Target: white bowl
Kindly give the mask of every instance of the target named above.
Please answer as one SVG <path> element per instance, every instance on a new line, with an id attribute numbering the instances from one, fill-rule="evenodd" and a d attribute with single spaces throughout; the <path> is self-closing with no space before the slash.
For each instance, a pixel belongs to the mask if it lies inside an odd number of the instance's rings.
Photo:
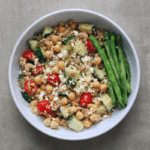
<path id="1" fill-rule="evenodd" d="M 61 139 L 68 140 L 80 140 L 92 138 L 100 135 L 108 131 L 117 125 L 127 114 L 131 108 L 136 98 L 138 92 L 140 81 L 140 69 L 138 57 L 135 49 L 131 41 L 124 31 L 114 22 L 108 18 L 98 13 L 92 11 L 80 9 L 65 9 L 67 10 L 62 10 L 54 12 L 43 17 L 38 20 L 31 25 L 26 30 L 19 39 L 14 48 L 10 59 L 9 68 L 9 83 L 11 92 L 15 103 L 21 113 L 27 121 L 40 131 L 50 136 Z M 67 20 L 72 19 L 78 22 L 84 22 L 92 24 L 99 28 L 105 28 L 116 33 L 117 34 L 121 35 L 123 40 L 122 45 L 123 43 L 123 48 L 127 54 L 127 58 L 130 64 L 132 77 L 131 80 L 132 89 L 132 93 L 128 96 L 128 100 L 127 107 L 121 110 L 118 110 L 113 113 L 112 117 L 104 120 L 95 125 L 88 129 L 84 129 L 83 131 L 78 133 L 70 130 L 66 130 L 62 128 L 58 130 L 54 130 L 47 127 L 43 124 L 43 120 L 32 113 L 29 107 L 27 107 L 27 102 L 23 98 L 20 91 L 20 87 L 17 84 L 17 79 L 19 72 L 20 67 L 19 64 L 19 58 L 23 52 L 28 46 L 29 39 L 32 39 L 34 33 L 42 30 L 46 25 L 53 26 L 57 25 L 61 21 L 69 21 Z"/>

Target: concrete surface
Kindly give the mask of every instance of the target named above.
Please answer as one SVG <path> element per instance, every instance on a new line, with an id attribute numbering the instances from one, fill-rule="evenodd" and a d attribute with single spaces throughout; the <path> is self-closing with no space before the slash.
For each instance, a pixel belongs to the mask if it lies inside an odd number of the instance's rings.
<path id="1" fill-rule="evenodd" d="M 60 149 L 67 150 L 71 149 L 72 150 L 109 150 L 150 150 L 150 113 L 149 109 L 150 105 L 150 83 L 149 79 L 150 73 L 150 69 L 149 65 L 150 61 L 150 21 L 149 17 L 150 13 L 150 0 L 116 0 L 112 1 L 108 0 L 103 1 L 99 0 L 52 0 L 0 0 L 0 61 L 1 59 L 0 68 L 0 118 L 0 150 L 43 150 L 47 149 L 52 150 L 56 150 Z M 123 28 L 133 43 L 139 57 L 141 69 L 141 84 L 136 102 L 129 113 L 122 122 L 110 131 L 103 135 L 90 140 L 80 141 L 72 142 L 74 141 L 64 141 L 49 137 L 38 131 L 25 120 L 19 112 L 13 101 L 9 88 L 8 81 L 8 69 L 9 59 L 13 49 L 18 39 L 26 28 L 39 18 L 54 11 L 67 8 L 80 8 L 92 10 L 100 13 L 110 18 Z"/>

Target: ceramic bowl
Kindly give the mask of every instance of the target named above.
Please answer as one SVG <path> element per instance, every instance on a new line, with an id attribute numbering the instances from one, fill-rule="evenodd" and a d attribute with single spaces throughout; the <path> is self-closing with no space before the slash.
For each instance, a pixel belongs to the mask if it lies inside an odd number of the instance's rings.
<path id="1" fill-rule="evenodd" d="M 92 138 L 101 135 L 116 126 L 127 114 L 130 110 L 136 98 L 138 92 L 140 81 L 140 69 L 138 57 L 135 49 L 131 41 L 124 31 L 114 22 L 108 18 L 98 13 L 92 11 L 80 9 L 66 9 L 51 13 L 39 19 L 29 26 L 21 36 L 17 42 L 14 48 L 10 60 L 8 77 L 9 75 L 9 82 L 10 88 L 14 101 L 20 112 L 28 122 L 40 131 L 50 136 L 61 139 L 68 140 L 82 140 Z M 84 22 L 88 23 L 93 24 L 98 28 L 105 28 L 116 33 L 117 34 L 122 36 L 122 40 L 123 48 L 127 54 L 127 58 L 131 67 L 131 72 L 132 76 L 131 80 L 132 92 L 128 97 L 128 102 L 126 108 L 120 110 L 116 110 L 113 114 L 111 118 L 106 119 L 102 121 L 88 129 L 84 129 L 83 131 L 78 133 L 70 130 L 65 130 L 63 127 L 58 130 L 54 130 L 45 126 L 42 119 L 31 112 L 30 108 L 26 106 L 29 104 L 23 99 L 20 91 L 20 87 L 17 84 L 17 80 L 19 73 L 20 66 L 19 65 L 19 58 L 22 54 L 24 50 L 28 47 L 28 41 L 32 38 L 34 33 L 40 31 L 47 25 L 52 27 L 56 25 L 61 21 L 67 21 L 69 20 L 72 19 L 78 22 Z"/>

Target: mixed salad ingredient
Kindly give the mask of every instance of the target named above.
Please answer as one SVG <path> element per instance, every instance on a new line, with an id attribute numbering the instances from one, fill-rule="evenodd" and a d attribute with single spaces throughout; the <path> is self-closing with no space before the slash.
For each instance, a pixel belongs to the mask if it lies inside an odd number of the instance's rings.
<path id="1" fill-rule="evenodd" d="M 21 69 L 19 75 L 18 81 L 21 87 L 21 92 L 24 99 L 30 103 L 30 107 L 33 113 L 42 117 L 46 126 L 55 129 L 59 129 L 60 126 L 66 129 L 71 129 L 77 132 L 81 132 L 84 128 L 88 128 L 110 116 L 116 108 L 124 108 L 127 104 L 127 94 L 131 94 L 131 78 L 130 67 L 125 53 L 122 49 L 121 42 L 121 36 L 109 31 L 100 29 L 95 29 L 94 25 L 85 23 L 78 23 L 71 20 L 65 23 L 61 21 L 58 26 L 53 27 L 45 26 L 44 30 L 34 35 L 32 40 L 29 40 L 29 47 L 20 58 Z"/>

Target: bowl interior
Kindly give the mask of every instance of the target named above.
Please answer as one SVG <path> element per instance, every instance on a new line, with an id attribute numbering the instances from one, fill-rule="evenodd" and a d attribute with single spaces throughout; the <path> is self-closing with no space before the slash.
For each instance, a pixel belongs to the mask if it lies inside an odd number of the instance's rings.
<path id="1" fill-rule="evenodd" d="M 97 13 L 85 10 L 73 9 L 75 10 L 67 10 L 55 12 L 46 16 L 45 16 L 34 23 L 25 31 L 18 41 L 13 51 L 10 62 L 9 71 L 9 80 L 11 92 L 13 96 L 15 102 L 18 108 L 22 114 L 27 120 L 30 123 L 36 128 L 46 134 L 57 138 L 71 140 L 78 140 L 91 138 L 102 134 L 106 132 L 112 128 L 116 125 L 123 119 L 130 109 L 133 104 L 137 94 L 139 86 L 140 77 L 139 64 L 137 56 L 134 48 L 130 40 L 121 28 L 114 23 L 109 19 Z M 47 127 L 43 124 L 43 120 L 32 113 L 29 107 L 27 107 L 27 103 L 23 98 L 20 92 L 20 88 L 17 84 L 17 80 L 19 72 L 19 58 L 23 52 L 28 46 L 28 41 L 33 38 L 33 34 L 43 29 L 45 25 L 53 26 L 59 23 L 59 21 L 69 21 L 67 20 L 72 19 L 78 22 L 86 22 L 92 24 L 93 24 L 98 28 L 105 28 L 116 33 L 121 35 L 123 40 L 122 41 L 123 48 L 127 54 L 127 58 L 130 64 L 131 68 L 131 72 L 132 76 L 131 81 L 132 88 L 132 92 L 128 97 L 128 104 L 126 108 L 121 110 L 118 110 L 113 113 L 112 117 L 104 120 L 105 121 L 100 122 L 96 125 L 94 125 L 89 129 L 85 129 L 81 132 L 77 133 L 73 131 L 67 130 L 60 128 L 60 130 L 53 130 Z"/>

